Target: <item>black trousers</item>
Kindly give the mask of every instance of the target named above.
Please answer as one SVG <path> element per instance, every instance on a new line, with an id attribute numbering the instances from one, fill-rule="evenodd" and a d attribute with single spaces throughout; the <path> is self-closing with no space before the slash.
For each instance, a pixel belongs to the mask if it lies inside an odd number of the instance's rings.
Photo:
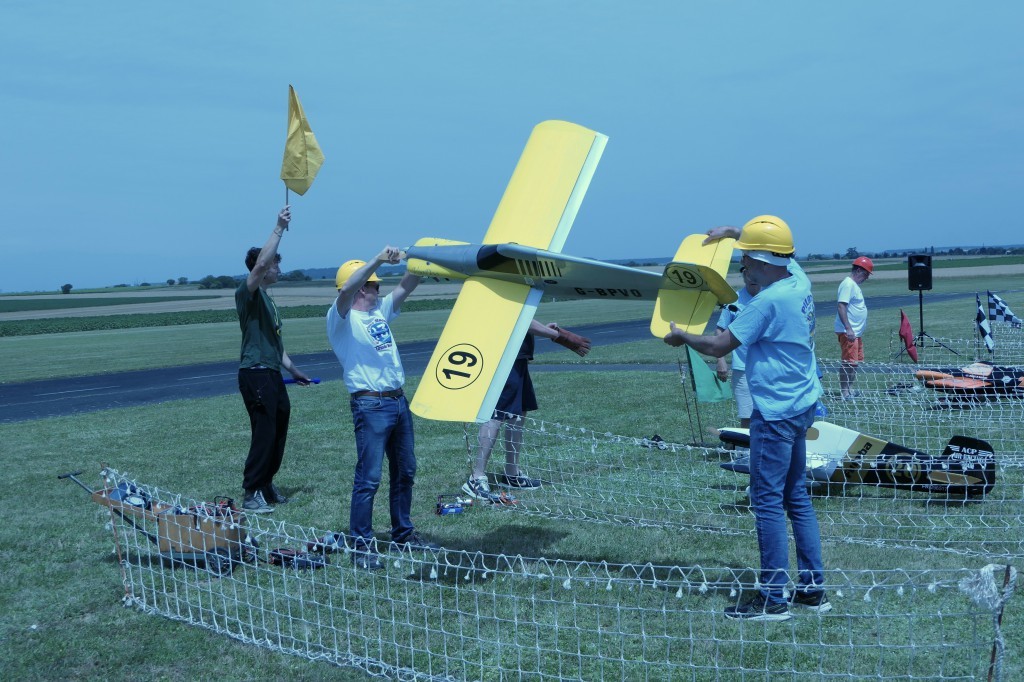
<path id="1" fill-rule="evenodd" d="M 243 476 L 243 487 L 247 492 L 267 488 L 280 468 L 283 459 L 290 416 L 290 400 L 280 372 L 272 369 L 240 369 L 238 375 L 239 389 L 244 401 L 250 420 L 251 430 L 251 441 Z"/>

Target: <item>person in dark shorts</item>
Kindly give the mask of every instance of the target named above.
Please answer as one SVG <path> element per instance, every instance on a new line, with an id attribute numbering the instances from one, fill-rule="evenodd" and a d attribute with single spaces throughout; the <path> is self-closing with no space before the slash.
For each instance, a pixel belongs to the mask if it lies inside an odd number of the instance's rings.
<path id="1" fill-rule="evenodd" d="M 500 500 L 500 496 L 491 491 L 486 472 L 486 467 L 501 429 L 504 424 L 503 444 L 506 458 L 503 474 L 496 477 L 497 484 L 508 487 L 522 489 L 538 489 L 542 481 L 528 476 L 520 469 L 519 458 L 523 442 L 522 418 L 526 412 L 536 410 L 538 406 L 528 365 L 533 358 L 536 336 L 550 339 L 572 350 L 583 358 L 591 349 L 590 340 L 563 329 L 554 323 L 543 324 L 533 319 L 498 401 L 492 419 L 482 424 L 478 434 L 478 451 L 469 479 L 462 486 L 462 491 L 474 498 L 493 503 Z"/>

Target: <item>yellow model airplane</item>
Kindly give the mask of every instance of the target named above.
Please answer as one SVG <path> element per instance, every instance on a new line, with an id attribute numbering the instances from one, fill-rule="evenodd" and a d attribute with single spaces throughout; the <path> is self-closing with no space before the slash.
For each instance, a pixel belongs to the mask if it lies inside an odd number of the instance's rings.
<path id="1" fill-rule="evenodd" d="M 604 149 L 607 136 L 564 121 L 547 121 L 535 126 L 481 245 L 433 238 L 421 239 L 406 251 L 408 271 L 422 276 L 466 280 L 411 403 L 412 412 L 424 418 L 449 421 L 480 422 L 489 420 L 541 298 L 546 293 L 562 298 L 625 300 L 650 300 L 656 303 L 650 331 L 659 338 L 668 333 L 670 320 L 686 330 L 702 333 L 716 304 L 736 301 L 736 295 L 723 278 L 728 268 L 734 241 L 728 238 L 703 247 L 703 234 L 688 237 L 662 274 L 560 253 Z"/>

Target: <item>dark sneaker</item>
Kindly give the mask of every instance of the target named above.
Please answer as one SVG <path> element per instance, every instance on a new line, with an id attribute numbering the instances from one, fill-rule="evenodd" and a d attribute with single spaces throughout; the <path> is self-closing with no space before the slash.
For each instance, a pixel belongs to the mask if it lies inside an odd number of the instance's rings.
<path id="1" fill-rule="evenodd" d="M 642 447 L 656 448 L 664 451 L 668 446 L 664 439 L 657 434 L 655 434 L 650 438 L 644 438 L 641 442 Z"/>
<path id="2" fill-rule="evenodd" d="M 419 533 L 414 531 L 401 540 L 395 540 L 393 544 L 399 549 L 403 550 L 418 551 L 438 551 L 442 548 L 435 543 L 430 542 L 423 538 Z"/>
<path id="3" fill-rule="evenodd" d="M 271 504 L 284 504 L 288 503 L 289 499 L 281 493 L 279 489 L 272 483 L 263 489 L 264 498 Z"/>
<path id="4" fill-rule="evenodd" d="M 785 621 L 792 617 L 786 603 L 777 603 L 768 601 L 760 594 L 751 601 L 741 605 L 726 607 L 725 612 L 725 617 L 732 619 L 758 621 Z"/>
<path id="5" fill-rule="evenodd" d="M 355 567 L 362 570 L 376 571 L 384 569 L 385 567 L 378 554 L 365 546 L 358 546 L 351 553 L 352 560 Z"/>
<path id="6" fill-rule="evenodd" d="M 500 502 L 500 496 L 491 491 L 486 477 L 480 477 L 476 478 L 470 477 L 467 482 L 462 485 L 462 490 L 468 495 L 473 498 L 491 503 L 496 503 Z"/>
<path id="7" fill-rule="evenodd" d="M 542 484 L 540 480 L 531 478 L 522 474 L 513 476 L 503 474 L 498 477 L 499 482 L 506 486 L 521 489 L 540 489 Z"/>
<path id="8" fill-rule="evenodd" d="M 825 613 L 832 610 L 832 606 L 823 590 L 814 592 L 806 591 L 795 591 L 791 596 L 789 600 L 790 606 L 800 607 L 818 613 Z"/>
<path id="9" fill-rule="evenodd" d="M 268 504 L 262 490 L 257 490 L 250 492 L 246 491 L 242 508 L 245 512 L 254 513 L 273 513 L 275 508 Z"/>

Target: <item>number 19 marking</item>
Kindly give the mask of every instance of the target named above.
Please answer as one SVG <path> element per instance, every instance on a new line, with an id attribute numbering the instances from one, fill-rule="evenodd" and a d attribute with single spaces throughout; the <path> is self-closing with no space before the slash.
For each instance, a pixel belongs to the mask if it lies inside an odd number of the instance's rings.
<path id="1" fill-rule="evenodd" d="M 446 389 L 455 390 L 463 389 L 475 382 L 482 372 L 483 364 L 482 354 L 476 347 L 469 344 L 456 344 L 443 353 L 435 370 L 435 375 L 439 384 Z"/>

